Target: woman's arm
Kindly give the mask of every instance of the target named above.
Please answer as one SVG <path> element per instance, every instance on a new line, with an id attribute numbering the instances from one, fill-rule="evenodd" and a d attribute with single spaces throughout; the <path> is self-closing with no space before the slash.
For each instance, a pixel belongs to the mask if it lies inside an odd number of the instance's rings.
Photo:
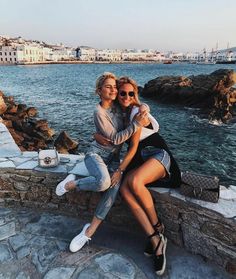
<path id="1" fill-rule="evenodd" d="M 119 145 L 123 143 L 133 135 L 138 129 L 146 124 L 145 118 L 146 112 L 144 112 L 134 117 L 134 119 L 127 128 L 121 131 L 117 132 L 114 128 L 112 121 L 109 120 L 106 115 L 101 114 L 97 112 L 94 116 L 94 120 L 96 128 L 97 128 L 97 132 L 102 134 L 106 139 L 110 140 L 112 144 L 117 145 Z"/>
<path id="2" fill-rule="evenodd" d="M 159 131 L 159 124 L 155 118 L 154 118 L 149 112 L 148 117 L 152 125 L 154 131 L 157 132 Z"/>
<path id="3" fill-rule="evenodd" d="M 133 108 L 130 115 L 130 120 L 131 122 L 133 118 L 134 118 L 136 114 L 140 112 L 140 108 L 142 112 L 143 111 L 146 111 L 147 113 L 147 117 L 149 121 L 148 123 L 147 121 L 147 125 L 144 125 L 144 127 L 148 126 L 148 124 L 152 123 L 153 130 L 154 132 L 158 132 L 159 130 L 159 124 L 155 118 L 149 113 L 150 111 L 149 106 L 147 104 L 143 103 L 140 107 L 133 107 Z"/>
<path id="4" fill-rule="evenodd" d="M 140 136 L 141 132 L 141 128 L 140 128 L 132 135 L 131 140 L 130 146 L 128 150 L 128 151 L 124 157 L 124 158 L 117 170 L 114 172 L 111 178 L 111 186 L 115 186 L 120 180 L 122 176 L 123 173 L 133 158 L 136 153 L 139 143 Z"/>

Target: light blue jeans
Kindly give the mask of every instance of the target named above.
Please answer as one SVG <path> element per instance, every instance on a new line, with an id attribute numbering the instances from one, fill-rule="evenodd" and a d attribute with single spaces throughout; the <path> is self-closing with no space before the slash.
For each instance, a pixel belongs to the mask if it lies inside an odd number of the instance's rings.
<path id="1" fill-rule="evenodd" d="M 116 197 L 119 190 L 120 184 L 118 184 L 114 187 L 110 187 L 111 185 L 110 173 L 112 173 L 117 162 L 108 163 L 108 166 L 101 156 L 95 153 L 89 152 L 91 153 L 86 154 L 84 161 L 90 175 L 90 176 L 80 179 L 76 180 L 76 186 L 81 190 L 86 191 L 103 192 L 102 196 L 99 202 L 95 211 L 95 216 L 99 219 L 104 220 L 110 209 L 114 203 Z"/>

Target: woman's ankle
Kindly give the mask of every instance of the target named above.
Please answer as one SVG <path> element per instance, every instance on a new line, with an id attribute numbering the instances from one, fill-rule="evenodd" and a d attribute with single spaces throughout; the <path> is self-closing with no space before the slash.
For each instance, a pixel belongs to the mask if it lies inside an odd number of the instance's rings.
<path id="1" fill-rule="evenodd" d="M 91 226 L 91 225 L 86 229 L 85 234 L 87 237 L 91 238 L 95 232 L 95 231 Z"/>
<path id="2" fill-rule="evenodd" d="M 74 181 L 69 181 L 71 182 L 67 182 L 65 185 L 65 190 L 70 191 L 75 189 L 76 187 L 76 183 L 75 185 Z"/>

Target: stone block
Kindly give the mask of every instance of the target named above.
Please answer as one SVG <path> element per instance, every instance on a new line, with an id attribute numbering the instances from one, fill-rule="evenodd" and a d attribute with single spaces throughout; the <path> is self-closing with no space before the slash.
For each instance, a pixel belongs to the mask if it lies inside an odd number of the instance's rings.
<path id="1" fill-rule="evenodd" d="M 30 186 L 31 185 L 27 182 L 23 182 L 17 181 L 15 182 L 14 183 L 14 188 L 17 190 L 21 191 L 25 191 L 29 190 Z"/>
<path id="2" fill-rule="evenodd" d="M 0 208 L 0 215 L 1 219 L 3 217 L 9 216 L 7 215 L 12 214 L 12 211 L 10 209 L 6 208 Z"/>
<path id="3" fill-rule="evenodd" d="M 34 184 L 41 183 L 44 181 L 45 177 L 35 176 L 32 175 L 29 180 L 31 182 L 36 183 Z"/>
<path id="4" fill-rule="evenodd" d="M 75 268 L 71 267 L 58 267 L 50 270 L 46 273 L 43 279 L 56 279 L 54 278 L 63 279 L 70 279 L 75 270 Z"/>
<path id="5" fill-rule="evenodd" d="M 20 201 L 20 194 L 18 192 L 14 191 L 0 191 L 0 198 L 3 198 L 5 202 L 6 201 L 11 199 L 12 200 L 18 201 L 16 200 Z"/>
<path id="6" fill-rule="evenodd" d="M 22 234 L 18 234 L 9 238 L 9 242 L 12 248 L 15 252 L 20 248 L 26 245 L 26 244 L 32 236 L 26 234 L 20 233 Z"/>
<path id="7" fill-rule="evenodd" d="M 80 192 L 73 191 L 66 194 L 66 198 L 69 203 L 70 204 L 74 204 L 82 206 L 86 206 L 87 207 L 90 201 L 91 193 L 82 191 Z"/>
<path id="8" fill-rule="evenodd" d="M 30 178 L 30 176 L 28 174 L 24 175 L 15 174 L 13 178 L 15 180 L 13 181 L 22 182 L 27 182 Z"/>
<path id="9" fill-rule="evenodd" d="M 195 228 L 188 226 L 188 224 L 182 224 L 181 227 L 182 229 L 184 246 L 187 250 L 195 254 L 198 254 L 203 256 L 213 261 L 223 267 L 225 262 L 224 258 L 219 255 L 217 251 L 218 251 L 218 247 L 219 243 L 206 237 L 206 236 Z"/>
<path id="10" fill-rule="evenodd" d="M 15 227 L 15 222 L 13 221 L 11 222 L 10 222 L 0 226 L 0 240 L 6 239 L 16 234 Z"/>
<path id="11" fill-rule="evenodd" d="M 13 191 L 14 189 L 13 184 L 9 182 L 4 180 L 1 178 L 0 179 L 0 189 L 2 190 Z"/>
<path id="12" fill-rule="evenodd" d="M 44 273 L 48 268 L 48 267 L 53 260 L 57 255 L 59 252 L 57 245 L 53 242 L 49 242 L 49 243 L 36 252 L 35 250 L 32 254 L 32 261 L 35 265 L 37 269 L 40 273 Z"/>
<path id="13" fill-rule="evenodd" d="M 16 255 L 17 257 L 17 259 L 21 259 L 29 255 L 31 251 L 30 247 L 29 246 L 25 246 L 23 247 L 22 247 L 18 250 Z"/>
<path id="14" fill-rule="evenodd" d="M 218 223 L 211 220 L 207 220 L 202 226 L 201 228 L 202 232 L 208 236 L 216 239 L 227 245 L 232 246 L 236 245 L 236 223 L 234 227 L 230 227 L 224 223 L 224 221 L 222 217 L 222 221 Z"/>
<path id="15" fill-rule="evenodd" d="M 9 245 L 4 244 L 0 244 L 0 263 L 5 263 L 3 262 L 8 261 L 13 258 L 12 254 L 8 246 Z"/>
<path id="16" fill-rule="evenodd" d="M 111 253 L 110 253 L 96 258 L 95 261 L 103 272 L 111 274 L 115 276 L 115 277 L 127 279 L 134 279 L 136 274 L 136 270 L 134 266 L 124 257 L 117 254 Z"/>
<path id="17" fill-rule="evenodd" d="M 35 186 L 30 188 L 32 189 L 28 191 L 27 190 L 26 197 L 25 195 L 26 200 L 32 201 L 36 201 L 40 203 L 46 203 L 50 201 L 51 197 L 51 193 L 50 189 L 47 188 L 43 186 Z"/>

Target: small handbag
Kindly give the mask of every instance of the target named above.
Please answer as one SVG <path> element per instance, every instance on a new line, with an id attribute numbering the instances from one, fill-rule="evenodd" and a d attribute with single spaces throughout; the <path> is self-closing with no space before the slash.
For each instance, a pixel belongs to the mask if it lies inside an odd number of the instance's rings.
<path id="1" fill-rule="evenodd" d="M 182 173 L 180 191 L 183 195 L 201 200 L 202 200 L 215 203 L 218 202 L 219 196 L 219 181 L 218 177 L 214 176 L 208 176 L 186 171 Z"/>
<path id="2" fill-rule="evenodd" d="M 58 151 L 57 153 L 56 149 L 49 149 L 47 150 L 40 150 L 38 154 L 38 162 L 39 166 L 45 168 L 54 167 L 58 165 L 60 160 L 59 161 Z"/>

